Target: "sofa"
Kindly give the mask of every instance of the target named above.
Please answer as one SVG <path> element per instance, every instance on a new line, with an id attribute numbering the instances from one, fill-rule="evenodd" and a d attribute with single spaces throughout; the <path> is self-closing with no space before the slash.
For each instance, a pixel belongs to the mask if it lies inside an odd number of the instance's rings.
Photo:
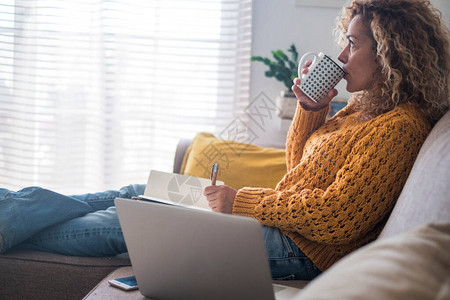
<path id="1" fill-rule="evenodd" d="M 435 126 L 421 149 L 402 192 L 382 232 L 377 240 L 352 253 L 337 263 L 306 286 L 298 299 L 450 299 L 450 227 L 450 111 Z M 128 257 L 72 257 L 35 251 L 11 250 L 0 256 L 0 299 L 81 299 L 107 275 L 118 268 L 131 265 Z M 226 149 L 236 156 L 227 160 L 235 173 L 248 177 L 245 173 L 247 157 L 256 157 L 261 171 L 250 170 L 255 174 L 259 174 L 257 184 L 264 181 L 269 173 L 273 182 L 279 179 L 280 158 L 283 154 L 282 149 L 272 149 L 232 142 L 223 141 L 210 135 L 204 135 L 191 140 L 181 140 L 177 148 L 174 161 L 174 172 L 192 175 L 200 175 L 207 172 L 206 168 L 194 168 L 202 164 L 198 155 L 205 152 L 203 148 L 215 144 L 214 149 Z M 266 165 L 273 168 L 268 172 L 262 172 Z"/>

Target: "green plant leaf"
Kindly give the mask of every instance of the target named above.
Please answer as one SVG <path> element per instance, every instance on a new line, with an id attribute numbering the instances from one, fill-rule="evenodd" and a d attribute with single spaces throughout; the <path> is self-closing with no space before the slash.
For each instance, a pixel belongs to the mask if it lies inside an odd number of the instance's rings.
<path id="1" fill-rule="evenodd" d="M 259 61 L 268 66 L 269 70 L 264 72 L 266 77 L 273 77 L 277 80 L 283 83 L 287 89 L 291 89 L 292 81 L 297 75 L 298 54 L 296 49 L 295 44 L 292 44 L 287 51 L 291 54 L 291 60 L 285 52 L 279 49 L 277 50 L 272 50 L 271 53 L 274 59 L 274 61 L 266 57 L 256 56 L 252 56 L 251 59 L 253 61 Z"/>
<path id="2" fill-rule="evenodd" d="M 296 64 L 290 61 L 288 63 L 289 65 L 289 69 L 292 70 L 296 68 L 298 66 Z"/>
<path id="3" fill-rule="evenodd" d="M 275 59 L 280 62 L 289 61 L 289 59 L 285 53 L 281 50 L 275 50 L 277 51 L 272 51 L 272 53 Z"/>
<path id="4" fill-rule="evenodd" d="M 288 51 L 292 53 L 291 54 L 292 59 L 294 62 L 298 62 L 298 52 L 297 52 L 295 44 L 292 44 L 288 50 Z"/>
<path id="5" fill-rule="evenodd" d="M 258 61 L 262 62 L 263 61 L 263 57 L 259 56 L 252 56 L 251 59 L 251 61 Z"/>
<path id="6" fill-rule="evenodd" d="M 273 77 L 274 75 L 274 73 L 270 71 L 266 71 L 265 74 L 266 77 Z"/>

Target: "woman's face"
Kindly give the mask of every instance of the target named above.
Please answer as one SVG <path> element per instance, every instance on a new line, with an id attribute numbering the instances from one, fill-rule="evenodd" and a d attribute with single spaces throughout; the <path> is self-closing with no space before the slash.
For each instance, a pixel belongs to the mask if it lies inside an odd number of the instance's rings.
<path id="1" fill-rule="evenodd" d="M 370 89 L 373 85 L 377 77 L 378 66 L 376 62 L 376 55 L 373 49 L 373 43 L 374 43 L 369 30 L 362 21 L 360 16 L 356 15 L 350 22 L 346 36 L 348 41 L 347 46 L 343 49 L 338 58 L 343 64 L 343 68 L 346 73 L 344 78 L 347 82 L 346 90 L 350 92 L 355 92 Z"/>

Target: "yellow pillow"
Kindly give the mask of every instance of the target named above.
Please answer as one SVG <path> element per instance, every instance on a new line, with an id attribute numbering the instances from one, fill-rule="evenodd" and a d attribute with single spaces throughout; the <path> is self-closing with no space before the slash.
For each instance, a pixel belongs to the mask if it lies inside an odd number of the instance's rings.
<path id="1" fill-rule="evenodd" d="M 218 162 L 219 166 L 218 180 L 222 181 L 227 185 L 237 189 L 244 187 L 261 187 L 274 188 L 286 173 L 286 168 L 285 149 L 266 148 L 227 140 L 222 140 L 209 133 L 198 133 L 187 150 L 179 173 L 191 176 L 206 178 L 210 178 L 210 171 L 213 163 Z"/>

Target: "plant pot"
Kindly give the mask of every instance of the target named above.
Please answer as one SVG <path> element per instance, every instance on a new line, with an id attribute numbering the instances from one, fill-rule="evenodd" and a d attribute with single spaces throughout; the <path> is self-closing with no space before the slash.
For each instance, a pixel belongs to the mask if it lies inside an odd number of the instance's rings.
<path id="1" fill-rule="evenodd" d="M 293 119 L 297 106 L 297 101 L 298 101 L 293 92 L 289 91 L 281 91 L 280 95 L 278 96 L 276 100 L 276 104 L 279 109 L 279 111 L 278 116 L 283 119 Z"/>

